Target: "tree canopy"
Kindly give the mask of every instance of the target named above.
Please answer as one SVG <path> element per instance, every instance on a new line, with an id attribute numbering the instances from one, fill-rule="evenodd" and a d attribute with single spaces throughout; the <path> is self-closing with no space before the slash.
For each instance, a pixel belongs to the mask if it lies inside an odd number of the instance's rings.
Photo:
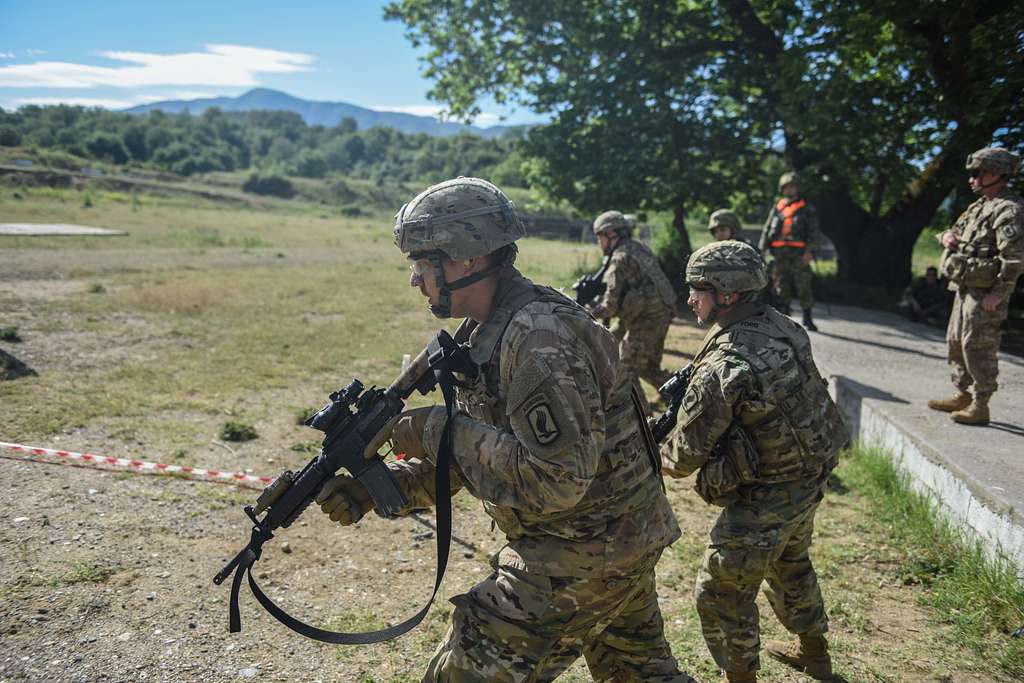
<path id="1" fill-rule="evenodd" d="M 959 209 L 969 200 L 962 166 L 969 151 L 994 144 L 1021 150 L 1024 140 L 1024 15 L 1011 1 L 941 0 L 909 6 L 898 0 L 652 0 L 396 0 L 384 10 L 387 17 L 403 21 L 412 42 L 426 45 L 425 74 L 435 80 L 431 94 L 459 118 L 471 119 L 485 95 L 552 115 L 552 123 L 530 131 L 526 150 L 538 160 L 529 166 L 533 184 L 594 213 L 614 205 L 684 211 L 733 205 L 751 221 L 773 196 L 778 173 L 787 168 L 801 171 L 805 191 L 818 206 L 824 230 L 838 246 L 840 278 L 897 288 L 909 279 L 912 244 L 954 190 Z"/>

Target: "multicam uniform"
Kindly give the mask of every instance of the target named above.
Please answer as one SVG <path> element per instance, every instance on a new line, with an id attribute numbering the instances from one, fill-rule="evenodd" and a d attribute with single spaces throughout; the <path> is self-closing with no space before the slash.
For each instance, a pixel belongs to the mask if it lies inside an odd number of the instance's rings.
<path id="1" fill-rule="evenodd" d="M 705 639 L 716 664 L 727 672 L 744 673 L 759 669 L 759 623 L 755 599 L 762 581 L 768 581 L 767 598 L 784 627 L 803 636 L 819 636 L 827 630 L 827 621 L 817 579 L 808 555 L 815 513 L 837 453 L 848 439 L 843 421 L 814 363 L 807 333 L 790 319 L 756 300 L 756 289 L 750 287 L 751 298 L 721 312 L 694 361 L 694 370 L 680 409 L 676 431 L 663 450 L 664 472 L 680 478 L 698 470 L 696 490 L 707 502 L 725 507 L 713 528 L 696 584 L 696 600 Z M 691 257 L 688 280 L 694 263 L 719 244 L 735 249 L 736 242 L 718 242 L 700 249 Z"/>
<path id="2" fill-rule="evenodd" d="M 642 437 L 630 383 L 617 375 L 615 339 L 580 307 L 554 290 L 535 285 L 515 272 L 500 281 L 492 315 L 470 335 L 470 355 L 481 371 L 478 379 L 457 390 L 458 412 L 452 422 L 453 489 L 464 488 L 482 501 L 486 512 L 506 534 L 509 542 L 492 560 L 494 574 L 452 601 L 456 607 L 448 637 L 430 662 L 425 680 L 547 681 L 564 671 L 582 652 L 596 681 L 689 681 L 680 673 L 666 641 L 655 589 L 654 567 L 663 549 L 681 535 Z M 409 510 L 433 506 L 434 469 L 430 461 L 436 454 L 444 424 L 442 411 L 433 411 L 423 431 L 427 460 L 400 461 L 390 465 L 409 501 Z"/>
<path id="3" fill-rule="evenodd" d="M 958 219 L 951 230 L 961 240 L 956 247 L 945 252 L 940 270 L 950 281 L 950 289 L 956 293 L 947 331 L 948 355 L 953 384 L 964 393 L 972 386 L 976 397 L 985 400 L 996 391 L 998 370 L 997 357 L 1000 340 L 1000 326 L 1007 316 L 1009 301 L 1018 277 L 1024 269 L 1024 200 L 1005 189 L 993 198 L 981 197 L 970 205 Z M 1000 294 L 1001 302 L 993 312 L 984 311 L 980 301 L 990 293 Z"/>
<path id="4" fill-rule="evenodd" d="M 614 332 L 621 343 L 620 351 L 622 368 L 634 378 L 642 378 L 657 388 L 662 386 L 671 375 L 661 367 L 665 339 L 675 311 L 676 296 L 656 257 L 645 244 L 623 236 L 615 249 L 604 278 L 608 288 L 594 312 L 597 317 L 618 317 Z"/>

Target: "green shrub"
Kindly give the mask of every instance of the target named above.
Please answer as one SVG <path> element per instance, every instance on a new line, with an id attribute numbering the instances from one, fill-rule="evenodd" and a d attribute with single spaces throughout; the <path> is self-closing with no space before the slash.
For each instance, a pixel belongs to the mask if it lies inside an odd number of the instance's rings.
<path id="1" fill-rule="evenodd" d="M 243 191 L 255 194 L 267 196 L 273 196 L 287 199 L 293 197 L 295 193 L 292 183 L 285 177 L 275 173 L 267 174 L 262 174 L 258 172 L 253 172 L 242 186 Z"/>
<path id="2" fill-rule="evenodd" d="M 239 442 L 251 440 L 258 438 L 258 434 L 253 426 L 239 421 L 229 421 L 222 425 L 219 435 L 223 441 L 228 441 Z"/>
<path id="3" fill-rule="evenodd" d="M 18 326 L 4 326 L 0 328 L 0 340 L 10 342 L 20 342 L 21 338 L 18 333 Z"/>

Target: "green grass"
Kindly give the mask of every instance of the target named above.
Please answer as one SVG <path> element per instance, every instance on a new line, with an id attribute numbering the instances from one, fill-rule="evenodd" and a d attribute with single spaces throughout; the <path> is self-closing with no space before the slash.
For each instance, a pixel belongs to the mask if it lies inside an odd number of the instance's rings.
<path id="1" fill-rule="evenodd" d="M 883 451 L 859 446 L 851 452 L 844 479 L 852 488 L 869 500 L 877 524 L 883 525 L 892 537 L 892 543 L 902 546 L 904 555 L 898 574 L 904 583 L 919 584 L 924 588 L 920 601 L 931 608 L 936 621 L 950 626 L 953 639 L 980 655 L 992 659 L 1008 674 L 1024 677 L 1024 639 L 1009 637 L 1013 631 L 1024 624 L 1024 583 L 1010 561 L 990 557 L 980 543 L 967 537 L 940 514 L 933 499 L 912 489 L 908 478 Z"/>

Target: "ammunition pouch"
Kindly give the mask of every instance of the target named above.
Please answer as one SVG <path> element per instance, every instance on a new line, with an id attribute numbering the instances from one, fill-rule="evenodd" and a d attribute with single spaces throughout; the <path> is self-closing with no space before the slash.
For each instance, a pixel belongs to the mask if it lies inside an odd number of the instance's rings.
<path id="1" fill-rule="evenodd" d="M 1001 266 L 1000 261 L 991 254 L 988 248 L 973 249 L 969 245 L 963 252 L 946 250 L 940 263 L 940 273 L 956 284 L 972 288 L 991 288 L 996 284 Z"/>
<path id="2" fill-rule="evenodd" d="M 733 425 L 725 432 L 716 445 L 711 457 L 700 469 L 696 481 L 695 490 L 707 503 L 723 507 L 742 498 L 738 487 L 758 482 L 758 453 L 752 439 L 745 429 L 737 425 Z"/>

